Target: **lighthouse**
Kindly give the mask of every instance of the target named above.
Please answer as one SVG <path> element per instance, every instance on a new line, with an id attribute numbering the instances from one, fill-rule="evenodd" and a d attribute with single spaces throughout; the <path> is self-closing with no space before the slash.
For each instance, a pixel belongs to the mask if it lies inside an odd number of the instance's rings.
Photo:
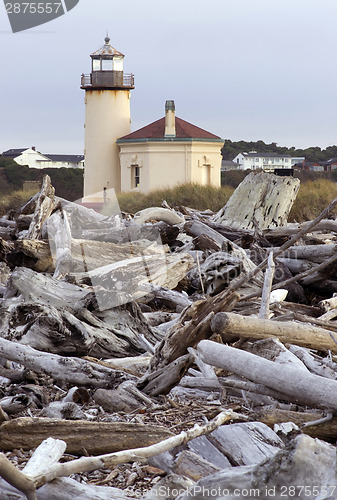
<path id="1" fill-rule="evenodd" d="M 123 70 L 124 55 L 109 44 L 111 39 L 107 36 L 102 47 L 91 55 L 91 74 L 82 74 L 81 81 L 81 88 L 85 90 L 85 147 L 84 194 L 83 201 L 90 203 L 103 202 L 109 189 L 114 188 L 117 193 L 121 191 L 121 178 L 119 152 L 119 148 L 116 142 L 118 138 L 131 133 L 130 103 L 131 91 L 134 87 L 134 78 L 132 74 L 125 74 Z"/>

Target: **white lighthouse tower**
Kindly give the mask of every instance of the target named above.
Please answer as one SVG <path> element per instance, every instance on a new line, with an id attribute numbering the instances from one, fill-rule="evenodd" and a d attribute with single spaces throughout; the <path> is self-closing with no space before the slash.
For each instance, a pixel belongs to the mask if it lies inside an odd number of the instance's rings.
<path id="1" fill-rule="evenodd" d="M 91 73 L 87 75 L 82 74 L 81 83 L 81 88 L 85 90 L 85 159 L 84 182 L 84 202 L 104 202 L 107 190 L 114 188 L 118 193 L 121 189 L 121 181 L 119 151 L 116 141 L 119 137 L 129 134 L 131 130 L 130 105 L 130 92 L 134 87 L 134 78 L 132 74 L 126 75 L 123 71 L 123 63 L 124 55 L 110 45 L 110 39 L 107 35 L 104 46 L 91 55 L 92 65 Z"/>

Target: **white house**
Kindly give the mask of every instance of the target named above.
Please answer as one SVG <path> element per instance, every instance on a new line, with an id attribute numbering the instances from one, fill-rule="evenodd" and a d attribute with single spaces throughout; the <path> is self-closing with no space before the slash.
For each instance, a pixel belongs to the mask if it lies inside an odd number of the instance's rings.
<path id="1" fill-rule="evenodd" d="M 282 155 L 274 153 L 259 153 L 252 151 L 253 152 L 245 153 L 247 152 L 239 153 L 232 161 L 237 164 L 239 169 L 246 170 L 248 169 L 253 170 L 262 169 L 267 171 L 276 169 L 291 168 L 297 163 L 303 162 L 306 159 L 303 157 L 292 157 L 289 155 Z"/>
<path id="2" fill-rule="evenodd" d="M 36 150 L 34 146 L 31 148 L 11 149 L 2 153 L 2 156 L 13 158 L 14 161 L 20 165 L 25 165 L 31 168 L 43 169 L 46 168 L 84 168 L 84 155 L 65 155 L 43 154 Z"/>

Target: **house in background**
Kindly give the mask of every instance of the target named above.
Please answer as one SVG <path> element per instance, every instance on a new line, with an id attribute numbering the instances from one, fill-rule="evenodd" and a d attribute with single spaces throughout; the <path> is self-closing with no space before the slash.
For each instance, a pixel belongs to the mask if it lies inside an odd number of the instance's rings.
<path id="1" fill-rule="evenodd" d="M 303 162 L 306 159 L 303 157 L 292 157 L 289 155 L 282 155 L 275 153 L 259 153 L 252 151 L 253 152 L 245 153 L 247 152 L 239 153 L 232 161 L 237 164 L 240 169 L 245 170 L 249 169 L 252 170 L 262 169 L 268 171 L 272 171 L 275 169 L 288 169 L 292 168 L 297 163 Z"/>
<path id="2" fill-rule="evenodd" d="M 337 158 L 333 158 L 326 161 L 318 162 L 319 161 L 311 162 L 305 161 L 302 166 L 303 170 L 308 170 L 320 172 L 327 172 L 332 171 L 337 169 Z"/>
<path id="3" fill-rule="evenodd" d="M 164 117 L 131 133 L 130 97 L 134 84 L 133 74 L 124 74 L 124 55 L 111 46 L 108 35 L 102 48 L 91 54 L 91 74 L 81 76 L 81 88 L 85 90 L 85 150 L 84 195 L 82 202 L 87 204 L 104 202 L 107 191 L 113 188 L 117 193 L 121 191 L 140 191 L 146 193 L 154 189 L 169 187 L 190 182 L 206 185 L 220 186 L 221 151 L 224 141 L 219 137 L 175 116 L 175 105 L 173 100 L 166 101 Z"/>
<path id="4" fill-rule="evenodd" d="M 43 154 L 35 150 L 35 146 L 31 148 L 10 149 L 2 153 L 2 156 L 13 158 L 14 161 L 20 165 L 25 165 L 31 168 L 43 169 L 46 168 L 84 168 L 84 155 L 65 155 Z"/>

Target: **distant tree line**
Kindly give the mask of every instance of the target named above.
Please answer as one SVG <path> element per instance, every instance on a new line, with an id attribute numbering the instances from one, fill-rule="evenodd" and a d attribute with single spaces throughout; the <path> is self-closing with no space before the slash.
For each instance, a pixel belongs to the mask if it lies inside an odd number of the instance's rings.
<path id="1" fill-rule="evenodd" d="M 55 189 L 56 195 L 70 201 L 74 201 L 82 197 L 83 193 L 83 169 L 63 168 L 55 168 L 37 169 L 19 165 L 12 159 L 0 156 L 0 194 L 9 194 L 14 191 L 21 190 L 25 181 L 42 181 L 43 175 L 48 174 L 51 178 L 52 184 Z"/>
<path id="2" fill-rule="evenodd" d="M 330 146 L 325 149 L 321 149 L 320 147 L 311 147 L 304 149 L 297 149 L 294 147 L 290 147 L 290 148 L 278 146 L 278 144 L 274 142 L 267 144 L 260 140 L 255 142 L 251 141 L 252 142 L 240 141 L 236 142 L 226 139 L 222 151 L 222 155 L 225 160 L 232 160 L 238 153 L 254 151 L 261 153 L 266 153 L 288 154 L 291 156 L 304 156 L 307 161 L 317 161 L 319 162 L 326 161 L 332 158 L 337 158 L 337 145 Z"/>

